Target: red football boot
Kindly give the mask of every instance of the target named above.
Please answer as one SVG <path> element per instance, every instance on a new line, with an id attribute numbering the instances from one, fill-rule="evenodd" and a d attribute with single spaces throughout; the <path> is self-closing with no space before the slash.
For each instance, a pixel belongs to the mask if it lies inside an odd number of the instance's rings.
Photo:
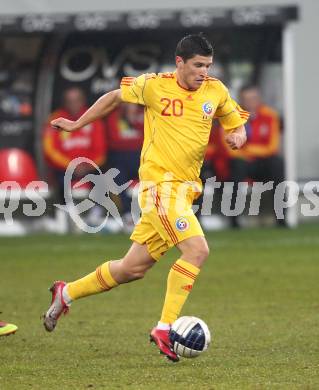
<path id="1" fill-rule="evenodd" d="M 158 347 L 160 351 L 160 353 L 165 355 L 168 359 L 174 362 L 178 362 L 179 358 L 171 348 L 170 344 L 171 345 L 169 337 L 169 330 L 164 330 L 158 329 L 154 327 L 151 332 L 150 337 L 150 341 L 155 343 Z"/>
<path id="2" fill-rule="evenodd" d="M 63 314 L 67 314 L 69 307 L 66 303 L 63 298 L 62 291 L 66 283 L 62 281 L 56 281 L 53 285 L 49 290 L 51 291 L 52 295 L 52 299 L 51 304 L 48 310 L 44 316 L 44 321 L 43 323 L 45 328 L 48 332 L 52 332 L 55 328 L 59 317 Z"/>

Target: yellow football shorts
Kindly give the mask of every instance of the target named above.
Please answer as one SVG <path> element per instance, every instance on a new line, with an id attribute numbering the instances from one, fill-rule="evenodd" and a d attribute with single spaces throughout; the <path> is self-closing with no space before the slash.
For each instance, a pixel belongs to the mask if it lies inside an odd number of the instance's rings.
<path id="1" fill-rule="evenodd" d="M 146 244 L 149 252 L 153 259 L 158 260 L 169 249 L 185 239 L 195 236 L 205 236 L 199 222 L 192 209 L 192 204 L 198 193 L 194 192 L 193 187 L 186 183 L 176 182 L 164 182 L 145 190 L 140 191 L 138 201 L 142 212 L 141 217 L 137 224 L 131 236 L 131 240 L 140 244 Z"/>

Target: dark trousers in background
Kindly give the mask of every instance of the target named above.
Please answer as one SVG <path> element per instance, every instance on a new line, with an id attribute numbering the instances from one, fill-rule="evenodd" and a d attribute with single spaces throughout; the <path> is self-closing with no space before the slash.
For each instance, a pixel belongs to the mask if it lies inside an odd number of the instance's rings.
<path id="1" fill-rule="evenodd" d="M 284 181 L 284 166 L 283 159 L 279 156 L 273 156 L 266 158 L 260 158 L 253 161 L 249 161 L 242 159 L 232 159 L 230 162 L 230 173 L 231 171 L 230 181 L 234 182 L 234 186 L 231 205 L 234 210 L 238 189 L 238 183 L 250 179 L 261 182 L 274 181 L 274 189 L 272 192 L 272 199 L 274 199 L 274 191 L 277 185 L 283 181 Z M 238 217 L 231 217 L 232 227 L 238 227 Z M 278 225 L 285 226 L 285 220 L 280 219 L 276 219 Z"/>
<path id="2" fill-rule="evenodd" d="M 121 185 L 129 181 L 138 179 L 138 172 L 140 161 L 140 150 L 135 151 L 110 151 L 108 155 L 108 162 L 107 164 L 108 168 L 116 168 L 119 170 L 119 174 L 114 179 L 117 185 Z M 126 193 L 128 192 L 124 191 L 119 195 L 121 203 L 121 214 L 127 213 L 131 211 L 131 204 L 132 200 L 130 196 Z"/>

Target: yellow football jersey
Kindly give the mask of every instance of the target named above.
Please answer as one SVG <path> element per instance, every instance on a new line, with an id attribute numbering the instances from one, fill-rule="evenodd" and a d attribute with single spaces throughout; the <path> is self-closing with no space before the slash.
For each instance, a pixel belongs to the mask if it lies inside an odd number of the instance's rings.
<path id="1" fill-rule="evenodd" d="M 231 130 L 243 124 L 247 121 L 249 114 L 241 109 L 231 98 L 227 89 L 219 79 L 207 77 L 198 90 L 194 91 L 184 89 L 178 84 L 175 73 L 145 74 L 136 78 L 130 77 L 124 77 L 121 82 L 121 89 L 122 101 L 140 104 L 145 106 L 144 124 L 144 141 L 141 156 L 141 160 L 139 172 L 140 180 L 144 182 L 158 183 L 164 181 L 190 181 L 200 183 L 199 176 L 210 134 L 213 118 L 218 118 L 221 124 L 225 130 Z"/>

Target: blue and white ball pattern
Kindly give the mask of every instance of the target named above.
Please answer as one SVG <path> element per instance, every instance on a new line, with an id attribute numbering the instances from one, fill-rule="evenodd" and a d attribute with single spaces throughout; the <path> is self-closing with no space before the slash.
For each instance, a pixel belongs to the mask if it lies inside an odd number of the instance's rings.
<path id="1" fill-rule="evenodd" d="M 189 358 L 193 358 L 199 356 L 202 352 L 206 351 L 211 341 L 211 335 L 209 330 L 205 322 L 197 317 L 191 316 L 184 316 L 177 319 L 172 325 L 170 332 L 170 339 L 174 352 L 178 355 L 182 357 Z"/>

